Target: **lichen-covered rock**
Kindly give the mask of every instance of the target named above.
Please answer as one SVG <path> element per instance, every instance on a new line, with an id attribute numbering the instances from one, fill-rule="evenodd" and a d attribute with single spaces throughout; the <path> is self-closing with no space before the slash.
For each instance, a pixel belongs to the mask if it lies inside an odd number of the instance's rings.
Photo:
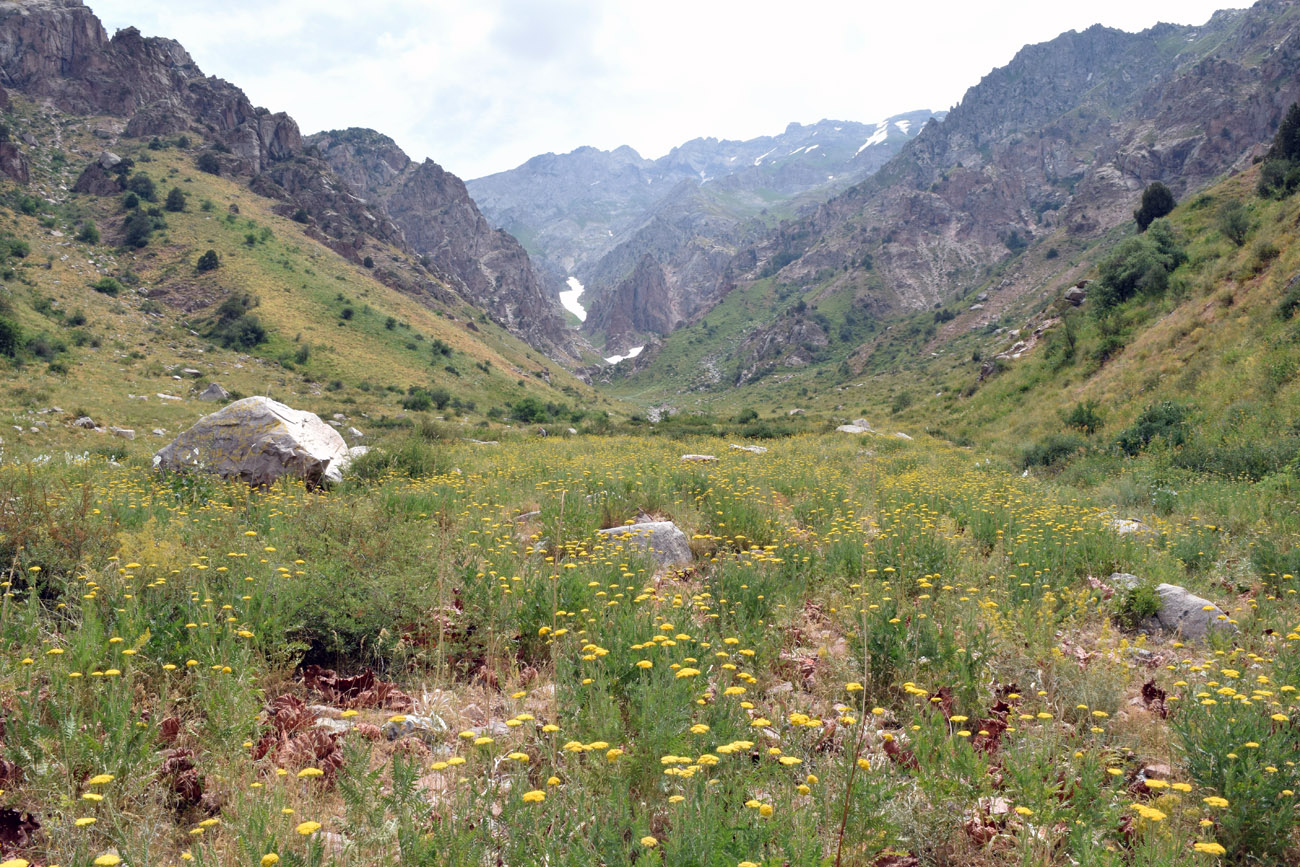
<path id="1" fill-rule="evenodd" d="M 1181 586 L 1162 583 L 1155 588 L 1161 602 L 1156 614 L 1145 619 L 1138 627 L 1145 632 L 1161 631 L 1178 634 L 1184 639 L 1199 640 L 1212 630 L 1231 629 L 1236 628 L 1222 609 L 1212 602 L 1196 595 Z M 1129 573 L 1113 573 L 1109 578 L 1110 583 L 1125 589 L 1132 589 L 1141 584 L 1141 579 Z"/>
<path id="2" fill-rule="evenodd" d="M 643 523 L 610 528 L 598 531 L 600 535 L 611 541 L 621 541 L 631 547 L 646 550 L 653 556 L 657 565 L 666 566 L 687 564 L 693 561 L 688 538 L 676 525 L 669 521 L 652 521 Z"/>
<path id="3" fill-rule="evenodd" d="M 236 478 L 253 485 L 267 485 L 286 475 L 302 479 L 311 485 L 340 481 L 342 472 L 351 458 L 342 436 L 313 413 L 295 410 L 270 398 L 257 396 L 237 401 L 202 419 L 154 455 L 154 466 L 164 470 L 210 472 L 226 478 Z"/>

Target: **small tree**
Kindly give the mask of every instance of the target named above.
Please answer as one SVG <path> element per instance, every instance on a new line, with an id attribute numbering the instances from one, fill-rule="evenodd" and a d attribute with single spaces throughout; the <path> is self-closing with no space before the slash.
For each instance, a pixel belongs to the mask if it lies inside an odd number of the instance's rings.
<path id="1" fill-rule="evenodd" d="M 201 273 L 214 270 L 220 266 L 220 262 L 219 257 L 215 250 L 209 249 L 198 258 L 196 265 L 196 270 Z"/>
<path id="2" fill-rule="evenodd" d="M 16 358 L 23 343 L 23 334 L 19 325 L 11 319 L 0 317 L 0 355 Z"/>
<path id="3" fill-rule="evenodd" d="M 88 244 L 98 244 L 100 241 L 100 234 L 95 224 L 92 220 L 86 220 L 82 225 L 76 237 L 77 240 Z"/>
<path id="4" fill-rule="evenodd" d="M 186 194 L 178 187 L 172 187 L 166 198 L 164 205 L 165 210 L 172 212 L 184 212 L 186 205 Z"/>
<path id="5" fill-rule="evenodd" d="M 196 165 L 199 170 L 210 174 L 217 175 L 221 175 L 221 164 L 216 154 L 210 151 L 205 151 L 198 156 L 196 161 Z"/>
<path id="6" fill-rule="evenodd" d="M 130 178 L 127 185 L 128 189 L 135 194 L 141 199 L 151 202 L 155 201 L 156 197 L 156 187 L 154 181 L 147 175 L 142 172 L 138 172 Z"/>
<path id="7" fill-rule="evenodd" d="M 1155 219 L 1168 215 L 1176 205 L 1176 201 L 1171 191 L 1162 182 L 1156 181 L 1146 187 L 1143 193 L 1140 206 L 1134 213 L 1134 217 L 1140 232 L 1145 232 L 1148 227 Z"/>

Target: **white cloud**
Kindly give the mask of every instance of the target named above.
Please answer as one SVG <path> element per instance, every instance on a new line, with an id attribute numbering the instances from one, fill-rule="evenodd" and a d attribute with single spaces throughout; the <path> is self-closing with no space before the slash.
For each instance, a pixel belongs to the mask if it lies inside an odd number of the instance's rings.
<path id="1" fill-rule="evenodd" d="M 171 36 L 183 43 L 203 70 L 235 82 L 258 104 L 293 114 L 305 131 L 367 125 L 393 136 L 416 160 L 431 157 L 466 179 L 511 167 L 540 152 L 562 152 L 587 144 L 608 149 L 626 143 L 653 157 L 694 136 L 745 138 L 778 132 L 790 121 L 811 122 L 827 117 L 865 122 L 915 108 L 948 108 L 988 70 L 1006 63 L 1022 45 L 1099 23 L 1134 31 L 1157 22 L 1202 23 L 1223 0 L 1097 0 L 1089 4 L 1044 3 L 1038 0 L 888 4 L 838 0 L 809 4 L 721 0 L 668 0 L 636 5 L 589 0 L 244 0 L 88 0 L 109 30 L 135 25 L 147 35 Z"/>

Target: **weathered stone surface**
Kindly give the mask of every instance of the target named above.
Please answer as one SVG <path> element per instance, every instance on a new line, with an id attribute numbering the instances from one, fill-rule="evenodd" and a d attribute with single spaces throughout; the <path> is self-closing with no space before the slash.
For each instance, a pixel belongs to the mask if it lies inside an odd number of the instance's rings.
<path id="1" fill-rule="evenodd" d="M 83 416 L 76 419 L 72 424 L 75 427 L 86 429 L 93 429 L 97 426 L 89 416 Z"/>
<path id="2" fill-rule="evenodd" d="M 129 440 L 135 440 L 135 431 L 132 429 L 128 429 L 114 426 L 110 428 L 110 432 L 115 436 Z"/>
<path id="3" fill-rule="evenodd" d="M 204 418 L 154 455 L 154 465 L 160 469 L 178 471 L 200 470 L 258 485 L 270 484 L 285 475 L 303 479 L 310 484 L 341 480 L 341 473 L 351 458 L 342 437 L 312 413 L 295 410 L 269 398 L 258 396 L 237 401 Z"/>
<path id="4" fill-rule="evenodd" d="M 214 382 L 209 384 L 207 388 L 197 396 L 199 400 L 210 401 L 224 401 L 229 399 L 230 393 L 218 383 Z"/>
<path id="5" fill-rule="evenodd" d="M 1156 614 L 1139 624 L 1139 628 L 1147 632 L 1163 631 L 1180 635 L 1183 639 L 1200 640 L 1211 630 L 1236 629 L 1222 609 L 1212 602 L 1196 595 L 1181 586 L 1162 583 L 1155 587 L 1161 601 L 1160 607 Z M 1112 584 L 1125 589 L 1133 589 L 1142 583 L 1140 578 L 1129 573 L 1113 573 L 1108 579 Z"/>
<path id="6" fill-rule="evenodd" d="M 1075 306 L 1080 306 L 1086 300 L 1087 294 L 1086 288 L 1075 286 L 1065 290 L 1064 297 L 1066 301 Z"/>
<path id="7" fill-rule="evenodd" d="M 853 434 L 860 434 L 872 432 L 870 428 L 854 424 L 849 424 L 845 425 L 841 425 L 836 428 L 837 432 L 841 432 Z"/>
<path id="8" fill-rule="evenodd" d="M 610 528 L 598 531 L 598 534 L 612 541 L 621 541 L 632 547 L 648 551 L 654 558 L 657 565 L 664 566 L 686 564 L 693 561 L 693 555 L 690 549 L 688 537 L 674 523 L 667 521 L 653 521 L 637 524 Z"/>
<path id="9" fill-rule="evenodd" d="M 764 454 L 769 450 L 765 447 L 752 445 L 747 446 L 735 444 L 730 444 L 730 449 L 742 451 L 754 454 Z"/>
<path id="10" fill-rule="evenodd" d="M 704 463 L 713 462 L 717 460 L 716 456 L 700 454 L 685 454 L 681 457 L 681 461 L 691 463 Z"/>
<path id="11" fill-rule="evenodd" d="M 1108 527 L 1120 535 L 1147 533 L 1151 533 L 1152 529 L 1146 524 L 1138 520 L 1121 518 L 1110 521 Z"/>

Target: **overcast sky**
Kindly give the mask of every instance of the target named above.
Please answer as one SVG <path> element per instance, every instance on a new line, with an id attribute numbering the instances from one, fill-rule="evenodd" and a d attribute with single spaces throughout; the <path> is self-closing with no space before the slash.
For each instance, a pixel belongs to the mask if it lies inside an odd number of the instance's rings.
<path id="1" fill-rule="evenodd" d="M 913 109 L 947 109 L 992 68 L 1006 64 L 1021 46 L 1098 23 L 1135 31 L 1161 21 L 1201 25 L 1217 7 L 1248 5 L 1240 0 L 1095 0 L 1082 4 L 1048 0 L 997 0 L 950 2 L 855 0 L 796 2 L 695 0 L 175 0 L 86 0 L 111 33 L 124 26 L 181 41 L 204 71 L 240 85 L 255 104 L 290 113 L 306 133 L 349 126 L 368 126 L 390 135 L 415 159 L 430 157 L 466 180 L 510 168 L 536 154 L 591 145 L 608 149 L 626 143 L 652 159 L 694 137 L 747 138 L 780 132 L 791 121 L 811 123 L 824 118 L 868 122 Z"/>

